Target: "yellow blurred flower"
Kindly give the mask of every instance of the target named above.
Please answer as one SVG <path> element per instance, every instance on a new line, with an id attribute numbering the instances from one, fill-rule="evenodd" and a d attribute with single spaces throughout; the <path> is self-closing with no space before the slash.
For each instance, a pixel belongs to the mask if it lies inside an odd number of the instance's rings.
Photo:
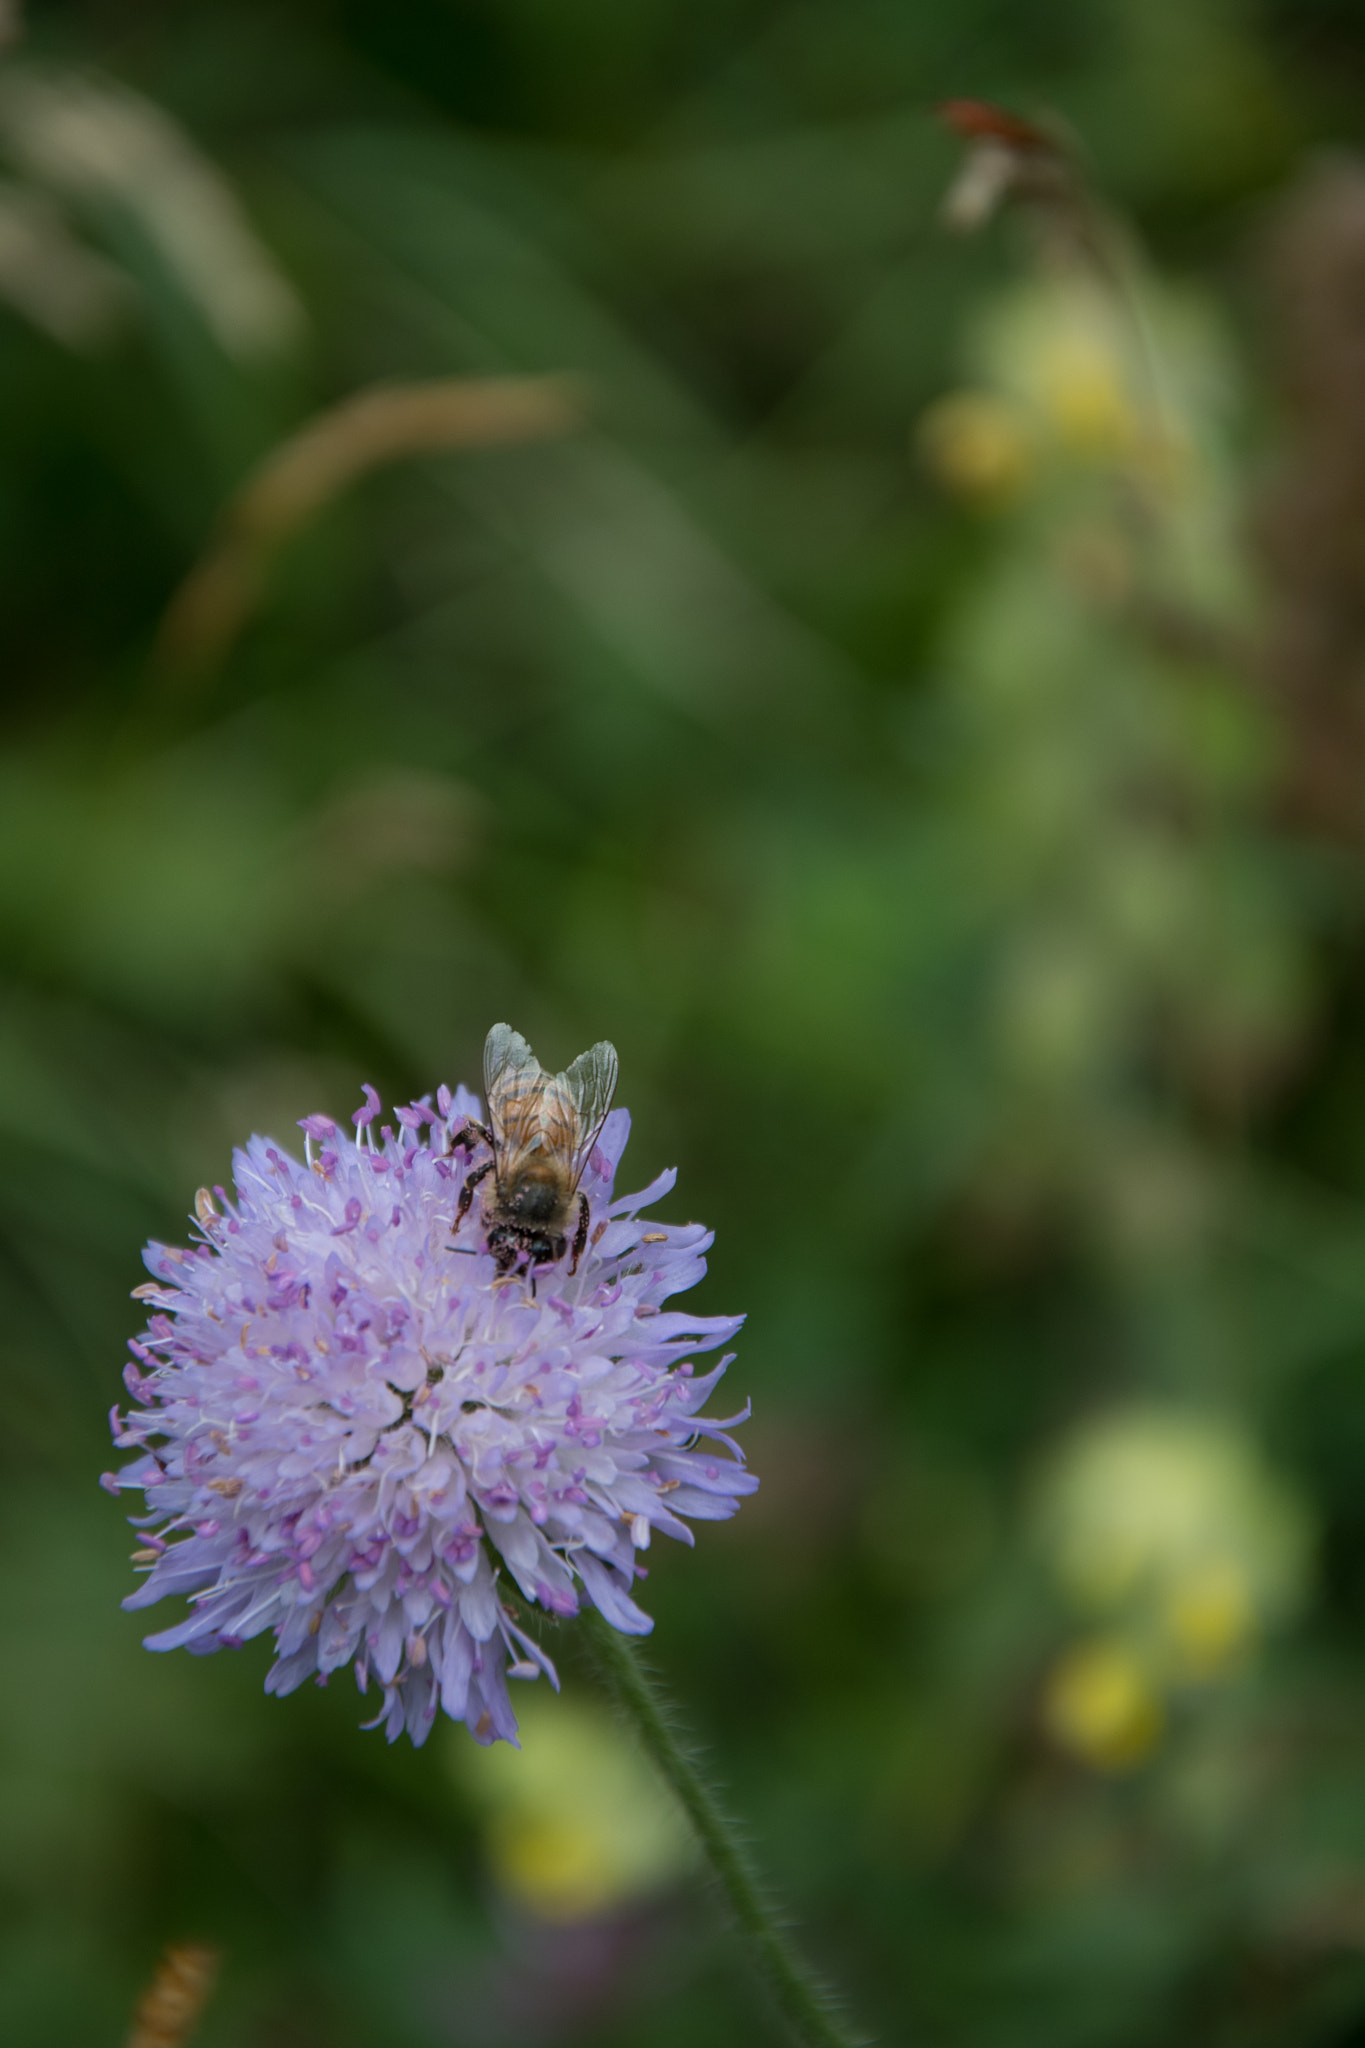
<path id="1" fill-rule="evenodd" d="M 1112 1632 L 1068 1652 L 1047 1680 L 1043 1719 L 1056 1740 L 1100 1769 L 1118 1769 L 1146 1754 L 1161 1736 L 1167 1700 L 1187 1687 L 1223 1678 L 1248 1656 L 1267 1627 L 1293 1610 L 1307 1588 L 1312 1533 L 1308 1512 L 1296 1493 L 1267 1467 L 1254 1441 L 1231 1418 L 1147 1405 L 1111 1413 L 1076 1434 L 1052 1466 L 1039 1500 L 1040 1531 L 1061 1591 L 1078 1611 L 1112 1616 Z"/>
<path id="2" fill-rule="evenodd" d="M 663 1888 L 689 1867 L 693 1854 L 692 1838 L 677 1807 L 648 1764 L 606 1711 L 574 1699 L 530 1693 L 518 1703 L 522 1749 L 500 1744 L 482 1749 L 462 1739 L 450 1749 L 458 1779 L 481 1813 L 488 1862 L 500 1887 L 512 1899 L 544 1920 L 565 1923 L 588 1919 Z"/>
<path id="3" fill-rule="evenodd" d="M 1168 1598 L 1164 1617 L 1168 1634 L 1177 1648 L 1190 1678 L 1213 1678 L 1230 1666 L 1254 1642 L 1257 1624 L 1251 1589 L 1244 1572 L 1234 1563 L 1225 1560 L 1202 1565 L 1177 1582 Z"/>
<path id="4" fill-rule="evenodd" d="M 1076 1434 L 1051 1470 L 1040 1502 L 1044 1538 L 1063 1589 L 1079 1606 L 1101 1611 L 1154 1598 L 1160 1608 L 1190 1586 L 1227 1588 L 1235 1575 L 1251 1612 L 1267 1620 L 1291 1609 L 1302 1595 L 1307 1573 L 1311 1533 L 1305 1508 L 1296 1494 L 1267 1468 L 1254 1441 L 1229 1418 L 1147 1406 L 1110 1413 Z"/>
<path id="5" fill-rule="evenodd" d="M 539 1815 L 509 1809 L 491 1814 L 487 1823 L 487 1843 L 490 1861 L 503 1889 L 546 1921 L 569 1922 L 596 1915 L 618 1901 L 617 1864 L 612 1845 L 604 1842 L 600 1830 L 589 1829 L 561 1815 Z"/>
<path id="6" fill-rule="evenodd" d="M 1114 290 L 1092 279 L 1075 276 L 1034 281 L 1005 295 L 981 334 L 978 351 L 988 384 L 1021 407 L 1043 441 L 1084 463 L 1129 458 L 1155 426 L 1149 368 L 1132 308 Z"/>
<path id="7" fill-rule="evenodd" d="M 1129 453 L 1138 438 L 1141 426 L 1123 364 L 1111 338 L 1089 320 L 1058 323 L 1053 333 L 1043 337 L 1031 369 L 1037 404 L 1063 445 L 1086 457 L 1104 457 Z"/>
<path id="8" fill-rule="evenodd" d="M 964 391 L 947 395 L 928 408 L 918 424 L 918 442 L 926 464 L 941 484 L 958 496 L 986 505 L 999 505 L 1014 497 L 1028 481 L 1034 461 L 1028 424 L 1016 403 L 988 392 Z"/>
<path id="9" fill-rule="evenodd" d="M 1057 1662 L 1046 1681 L 1043 1699 L 1043 1724 L 1056 1742 L 1095 1769 L 1116 1773 L 1133 1767 L 1149 1754 L 1160 1736 L 1165 1719 L 1161 1699 L 1142 1664 L 1129 1646 L 1117 1638 L 1098 1638 L 1072 1648 Z"/>
<path id="10" fill-rule="evenodd" d="M 1197 307 L 1129 280 L 1125 290 L 1093 277 L 1074 275 L 1034 280 L 1003 295 L 979 329 L 973 354 L 984 391 L 1012 409 L 1020 430 L 1035 450 L 1035 465 L 1050 453 L 1084 466 L 1121 465 L 1149 485 L 1173 487 L 1187 482 L 1200 419 L 1220 403 L 1220 351 Z"/>

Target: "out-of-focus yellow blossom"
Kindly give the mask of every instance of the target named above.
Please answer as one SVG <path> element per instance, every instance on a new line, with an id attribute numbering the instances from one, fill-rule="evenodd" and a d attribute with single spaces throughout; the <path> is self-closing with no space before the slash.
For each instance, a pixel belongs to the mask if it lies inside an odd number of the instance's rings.
<path id="1" fill-rule="evenodd" d="M 1117 289 L 1086 275 L 1039 279 L 1005 296 L 981 331 L 976 352 L 986 385 L 1019 406 L 1039 439 L 1063 454 L 1090 463 L 1130 459 L 1159 429 L 1156 392 L 1135 305 Z"/>
<path id="2" fill-rule="evenodd" d="M 1056 1742 L 1094 1768 L 1116 1773 L 1133 1767 L 1151 1752 L 1160 1735 L 1165 1717 L 1161 1698 L 1144 1666 L 1130 1646 L 1118 1638 L 1099 1638 L 1077 1645 L 1062 1656 L 1047 1678 L 1043 1699 L 1043 1724 Z"/>
<path id="3" fill-rule="evenodd" d="M 986 506 L 1000 505 L 1015 497 L 1028 481 L 1034 461 L 1028 421 L 1017 404 L 988 392 L 965 391 L 948 394 L 930 407 L 921 418 L 916 435 L 925 461 L 939 481 L 955 494 Z"/>
<path id="4" fill-rule="evenodd" d="M 1115 1635 L 1071 1651 L 1054 1672 L 1046 1690 L 1045 1719 L 1056 1738 L 1103 1769 L 1123 1761 L 1125 1739 L 1151 1746 L 1161 1729 L 1163 1701 L 1176 1691 L 1223 1677 L 1250 1654 L 1265 1629 L 1294 1609 L 1306 1587 L 1312 1542 L 1308 1514 L 1296 1494 L 1267 1468 L 1254 1441 L 1230 1419 L 1145 1406 L 1108 1415 L 1075 1435 L 1051 1470 L 1040 1502 L 1040 1527 L 1054 1573 L 1066 1598 L 1079 1612 L 1111 1616 Z M 1155 1715 L 1138 1712 L 1139 1692 L 1156 1701 Z"/>
<path id="5" fill-rule="evenodd" d="M 1243 1572 L 1232 1562 L 1223 1559 L 1195 1569 L 1173 1586 L 1165 1611 L 1166 1629 L 1192 1678 L 1213 1678 L 1228 1668 L 1255 1642 L 1257 1620 L 1251 1589 Z"/>
<path id="6" fill-rule="evenodd" d="M 1047 1543 L 1064 1590 L 1083 1609 L 1107 1610 L 1152 1597 L 1163 1607 L 1179 1588 L 1216 1583 L 1219 1573 L 1238 1577 L 1252 1611 L 1268 1620 L 1293 1607 L 1304 1588 L 1310 1536 L 1306 1513 L 1297 1496 L 1267 1468 L 1253 1440 L 1231 1420 L 1172 1408 L 1141 1407 L 1107 1415 L 1076 1434 L 1052 1470 L 1042 1508 Z"/>
<path id="7" fill-rule="evenodd" d="M 572 1699 L 531 1693 L 518 1703 L 522 1749 L 499 1744 L 481 1749 L 465 1740 L 451 1747 L 458 1778 L 481 1812 L 486 1852 L 497 1883 L 513 1900 L 545 1920 L 564 1923 L 588 1919 L 660 1889 L 689 1867 L 693 1845 L 680 1811 L 637 1750 L 606 1712 Z"/>
<path id="8" fill-rule="evenodd" d="M 1082 455 L 1104 457 L 1130 453 L 1140 437 L 1141 421 L 1114 340 L 1090 321 L 1059 322 L 1054 332 L 1044 337 L 1031 366 L 1038 406 L 1062 443 Z"/>
<path id="9" fill-rule="evenodd" d="M 931 468 L 951 490 L 999 504 L 1059 469 L 1122 471 L 1148 489 L 1205 496 L 1209 479 L 1199 482 L 1196 450 L 1227 403 L 1224 355 L 1201 310 L 1131 279 L 1125 284 L 1078 273 L 1035 279 L 1003 295 L 979 328 L 972 353 L 970 387 L 939 401 L 923 418 L 919 435 Z"/>

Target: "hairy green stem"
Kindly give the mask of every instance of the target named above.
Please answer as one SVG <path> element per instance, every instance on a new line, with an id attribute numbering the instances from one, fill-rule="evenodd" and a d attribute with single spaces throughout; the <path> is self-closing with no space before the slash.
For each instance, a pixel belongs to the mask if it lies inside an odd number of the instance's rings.
<path id="1" fill-rule="evenodd" d="M 727 1817 L 716 1795 L 670 1725 L 669 1715 L 632 1642 L 589 1608 L 579 1621 L 599 1674 L 616 1705 L 686 1812 L 733 1914 L 733 1918 L 791 2036 L 803 2048 L 857 2048 L 859 2037 L 847 2031 L 808 1969 L 770 1902 L 766 1899 L 734 1823 Z"/>

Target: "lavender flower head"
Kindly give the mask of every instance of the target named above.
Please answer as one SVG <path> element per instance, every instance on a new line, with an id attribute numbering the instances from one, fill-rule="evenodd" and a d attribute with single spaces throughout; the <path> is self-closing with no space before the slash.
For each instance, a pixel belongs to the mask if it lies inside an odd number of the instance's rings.
<path id="1" fill-rule="evenodd" d="M 608 1116 L 582 1176 L 594 1224 L 583 1260 L 499 1274 L 478 1205 L 451 1231 L 471 1152 L 450 1145 L 481 1108 L 466 1089 L 401 1108 L 375 1139 L 380 1099 L 367 1084 L 352 1143 L 325 1115 L 304 1118 L 305 1162 L 256 1136 L 235 1157 L 236 1200 L 198 1196 L 199 1241 L 185 1248 L 151 1244 L 143 1257 L 154 1279 L 135 1290 L 155 1311 L 124 1377 L 137 1408 L 111 1416 L 116 1442 L 139 1455 L 104 1485 L 145 1492 L 144 1583 L 123 1605 L 139 1610 L 169 1595 L 190 1595 L 188 1618 L 146 1639 L 148 1648 L 212 1652 L 273 1629 L 278 1653 L 265 1684 L 279 1695 L 352 1662 L 361 1692 L 377 1681 L 387 1738 L 426 1739 L 439 1707 L 484 1742 L 517 1737 L 505 1679 L 556 1675 L 541 1646 L 519 1625 L 508 1587 L 555 1616 L 574 1615 L 584 1594 L 617 1630 L 642 1635 L 653 1625 L 631 1597 L 653 1531 L 692 1542 L 687 1520 L 726 1519 L 757 1483 L 726 1430 L 748 1412 L 721 1423 L 698 1415 L 731 1358 L 698 1375 L 690 1359 L 731 1339 L 742 1318 L 693 1316 L 662 1305 L 702 1277 L 711 1236 L 701 1224 L 642 1226 L 639 1213 L 673 1188 L 670 1170 L 641 1193 L 613 1199 L 614 1175 L 630 1129 L 626 1110 Z"/>

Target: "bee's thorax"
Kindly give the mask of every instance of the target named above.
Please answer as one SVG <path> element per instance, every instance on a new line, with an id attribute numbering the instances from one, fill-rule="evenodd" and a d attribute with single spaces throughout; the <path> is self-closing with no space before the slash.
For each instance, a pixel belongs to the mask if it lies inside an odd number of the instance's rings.
<path id="1" fill-rule="evenodd" d="M 506 1217 L 528 1224 L 551 1224 L 562 1217 L 566 1201 L 566 1190 L 561 1176 L 531 1176 L 523 1174 L 513 1184 L 498 1190 L 498 1207 Z"/>

